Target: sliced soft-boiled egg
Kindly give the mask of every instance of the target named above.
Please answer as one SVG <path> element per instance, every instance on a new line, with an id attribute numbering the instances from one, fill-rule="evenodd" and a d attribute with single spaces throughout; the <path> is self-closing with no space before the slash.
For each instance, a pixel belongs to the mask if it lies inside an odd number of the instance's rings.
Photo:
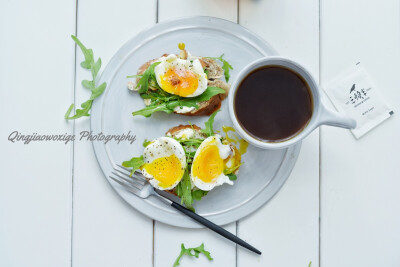
<path id="1" fill-rule="evenodd" d="M 142 167 L 142 173 L 149 181 L 152 186 L 161 190 L 168 190 L 173 188 L 182 180 L 186 166 L 186 159 L 185 152 L 181 144 L 173 138 L 167 137 L 160 137 L 151 142 L 144 150 L 143 157 L 145 163 Z"/>
<path id="2" fill-rule="evenodd" d="M 207 76 L 203 69 L 199 59 L 187 60 L 178 58 L 176 55 L 172 54 L 166 57 L 162 57 L 157 61 L 161 62 L 155 68 L 155 73 L 157 82 L 161 89 L 169 93 L 185 97 L 194 97 L 203 93 L 207 88 Z"/>
<path id="3" fill-rule="evenodd" d="M 225 183 L 232 185 L 234 183 L 224 173 L 225 165 L 225 161 L 232 153 L 230 146 L 222 144 L 220 139 L 218 135 L 214 136 L 211 136 L 205 139 L 201 144 L 197 150 L 194 157 L 191 170 L 191 179 L 194 185 L 198 188 L 205 191 L 209 191 L 215 187 L 221 185 Z"/>

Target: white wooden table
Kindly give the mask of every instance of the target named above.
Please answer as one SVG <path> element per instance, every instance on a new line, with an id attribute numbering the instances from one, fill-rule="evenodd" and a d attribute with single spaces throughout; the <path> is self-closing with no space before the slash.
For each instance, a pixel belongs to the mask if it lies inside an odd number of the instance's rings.
<path id="1" fill-rule="evenodd" d="M 314 266 L 330 267 L 379 266 L 400 266 L 400 173 L 399 169 L 400 103 L 400 9 L 399 0 L 202 0 L 122 0 L 106 1 L 84 0 L 37 0 L 0 0 L 0 193 L 0 266 L 157 266 L 172 266 L 183 242 L 187 246 L 196 246 L 203 242 L 214 258 L 211 263 L 202 256 L 198 259 L 182 258 L 181 266 L 307 266 L 310 260 Z M 102 59 L 105 65 L 124 42 L 145 28 L 166 20 L 193 15 L 215 16 L 237 22 L 260 35 L 283 55 L 295 59 L 307 67 L 322 85 L 352 64 L 361 61 L 369 70 L 384 96 L 394 109 L 396 115 L 357 142 L 348 130 L 324 127 L 316 131 L 305 140 L 295 169 L 282 189 L 269 203 L 252 215 L 225 227 L 264 252 L 262 256 L 257 256 L 233 245 L 206 229 L 190 230 L 172 227 L 152 220 L 135 211 L 120 199 L 104 178 L 97 162 L 90 142 L 61 143 L 53 142 L 12 143 L 7 139 L 10 133 L 16 130 L 24 134 L 74 134 L 90 129 L 89 118 L 66 123 L 62 118 L 70 102 L 81 103 L 90 95 L 79 83 L 88 74 L 78 66 L 83 57 L 70 38 L 70 34 L 75 34 Z"/>

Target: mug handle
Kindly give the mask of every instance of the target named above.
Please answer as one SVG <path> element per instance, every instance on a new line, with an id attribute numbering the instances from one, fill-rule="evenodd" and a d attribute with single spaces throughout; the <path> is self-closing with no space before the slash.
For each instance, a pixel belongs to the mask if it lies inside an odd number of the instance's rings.
<path id="1" fill-rule="evenodd" d="M 348 129 L 354 129 L 356 126 L 356 121 L 353 119 L 346 116 L 344 116 L 337 112 L 335 112 L 329 109 L 323 104 L 321 102 L 321 110 L 319 124 L 322 125 L 327 125 L 340 127 Z"/>

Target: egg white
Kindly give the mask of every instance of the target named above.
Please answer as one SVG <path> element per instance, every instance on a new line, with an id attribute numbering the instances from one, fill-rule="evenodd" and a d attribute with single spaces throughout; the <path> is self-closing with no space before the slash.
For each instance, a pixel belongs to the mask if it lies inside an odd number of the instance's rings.
<path id="1" fill-rule="evenodd" d="M 191 180 L 194 185 L 198 188 L 205 191 L 211 191 L 214 187 L 219 186 L 226 183 L 233 186 L 233 182 L 229 178 L 229 177 L 224 174 L 223 171 L 215 178 L 209 183 L 205 182 L 199 178 L 193 175 L 193 166 L 192 164 L 191 176 Z M 216 136 L 211 136 L 205 139 L 201 144 L 197 150 L 194 157 L 193 162 L 195 161 L 197 156 L 201 154 L 204 148 L 210 145 L 217 145 L 219 153 L 220 158 L 223 160 L 229 157 L 233 153 L 229 145 L 222 144 L 218 135 L 214 135 Z"/>
<path id="2" fill-rule="evenodd" d="M 159 158 L 168 157 L 174 154 L 178 159 L 181 164 L 181 168 L 186 168 L 186 159 L 185 152 L 182 146 L 179 142 L 174 139 L 170 137 L 160 137 L 151 142 L 144 150 L 143 157 L 145 163 L 151 163 L 155 160 Z M 166 188 L 160 186 L 160 182 L 157 180 L 143 168 L 142 171 L 143 176 L 149 179 L 150 184 L 154 187 L 161 190 L 168 190 L 174 188 L 180 181 L 183 176 L 179 179 L 172 185 Z"/>
<path id="3" fill-rule="evenodd" d="M 208 81 L 207 76 L 203 69 L 199 59 L 188 60 L 178 58 L 175 54 L 171 54 L 166 57 L 160 57 L 157 61 L 161 63 L 156 66 L 154 71 L 156 76 L 157 83 L 162 88 L 161 79 L 164 74 L 168 70 L 172 68 L 177 68 L 186 69 L 198 75 L 198 86 L 196 90 L 191 94 L 184 97 L 194 97 L 202 94 L 207 88 Z"/>

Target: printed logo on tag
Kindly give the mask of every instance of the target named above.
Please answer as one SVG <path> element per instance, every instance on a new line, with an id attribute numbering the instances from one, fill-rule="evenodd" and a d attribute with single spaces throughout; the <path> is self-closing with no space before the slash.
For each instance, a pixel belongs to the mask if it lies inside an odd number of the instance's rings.
<path id="1" fill-rule="evenodd" d="M 361 64 L 357 63 L 354 67 L 329 83 L 324 88 L 327 94 L 339 112 L 343 113 L 357 121 L 357 127 L 351 130 L 355 137 L 359 138 L 380 123 L 391 116 L 393 112 L 388 106 L 383 99 L 369 75 Z"/>

